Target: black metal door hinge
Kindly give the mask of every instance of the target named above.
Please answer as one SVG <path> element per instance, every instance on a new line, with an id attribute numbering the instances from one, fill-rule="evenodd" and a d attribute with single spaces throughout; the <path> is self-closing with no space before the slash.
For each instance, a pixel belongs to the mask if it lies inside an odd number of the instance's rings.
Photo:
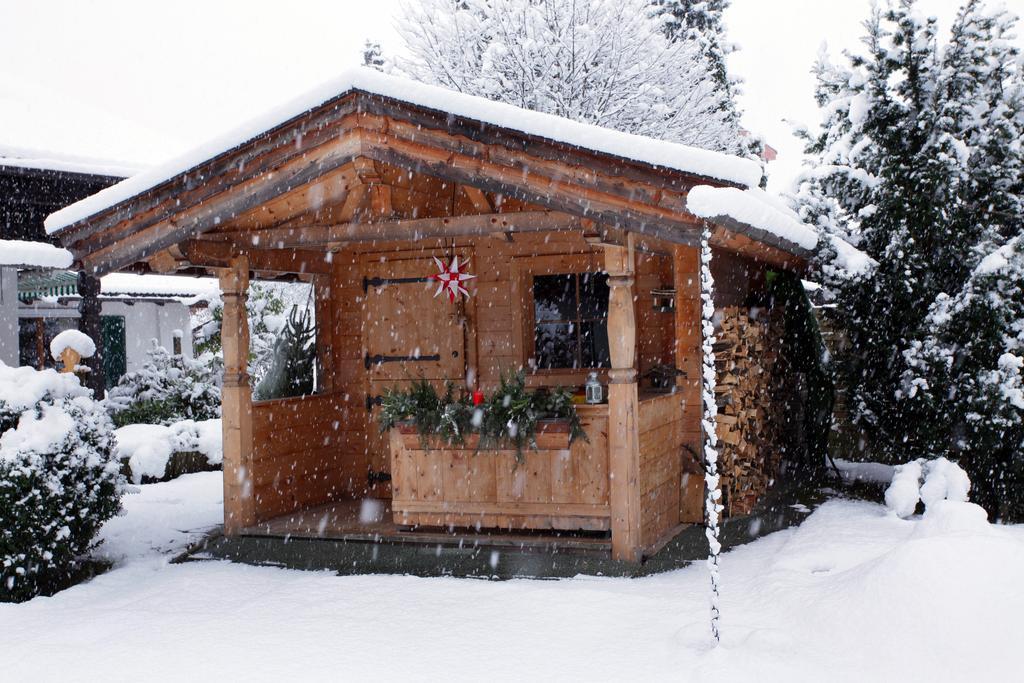
<path id="1" fill-rule="evenodd" d="M 385 285 L 398 284 L 425 283 L 430 281 L 432 277 L 416 277 L 394 278 L 385 278 L 379 277 L 369 278 L 363 277 L 363 285 L 364 295 L 370 287 L 378 288 Z"/>
<path id="2" fill-rule="evenodd" d="M 412 356 L 393 356 L 376 354 L 372 356 L 368 352 L 364 359 L 364 363 L 365 369 L 369 370 L 371 366 L 391 362 L 435 362 L 440 361 L 441 357 L 439 354 Z"/>

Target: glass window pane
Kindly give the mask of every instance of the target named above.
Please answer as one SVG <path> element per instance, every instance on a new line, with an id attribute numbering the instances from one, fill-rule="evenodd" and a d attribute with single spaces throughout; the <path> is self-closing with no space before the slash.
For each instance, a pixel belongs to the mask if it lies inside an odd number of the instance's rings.
<path id="1" fill-rule="evenodd" d="M 126 347 L 125 320 L 124 316 L 101 316 L 103 343 L 103 365 L 106 385 L 109 389 L 114 386 L 126 372 Z"/>
<path id="2" fill-rule="evenodd" d="M 606 320 L 585 322 L 581 323 L 581 353 L 582 365 L 587 368 L 610 367 L 610 361 L 609 344 Z"/>
<path id="3" fill-rule="evenodd" d="M 38 367 L 40 360 L 39 344 L 37 337 L 37 325 L 38 319 L 34 318 L 19 318 L 19 364 L 24 366 Z"/>
<path id="4" fill-rule="evenodd" d="M 557 323 L 540 324 L 535 327 L 535 358 L 538 368 L 543 369 L 576 367 L 576 355 L 577 343 L 575 325 L 570 323 Z"/>
<path id="5" fill-rule="evenodd" d="M 580 277 L 580 308 L 581 318 L 606 318 L 608 313 L 608 302 L 609 296 L 608 275 L 604 273 L 581 273 Z"/>
<path id="6" fill-rule="evenodd" d="M 577 318 L 576 309 L 576 296 L 574 275 L 548 275 L 535 277 L 533 288 L 536 321 L 573 320 Z"/>

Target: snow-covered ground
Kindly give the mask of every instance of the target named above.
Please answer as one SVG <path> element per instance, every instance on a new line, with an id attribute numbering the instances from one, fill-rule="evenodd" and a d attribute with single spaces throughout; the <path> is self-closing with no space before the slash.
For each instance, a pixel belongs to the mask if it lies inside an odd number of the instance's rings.
<path id="1" fill-rule="evenodd" d="M 708 648 L 707 570 L 702 564 L 647 579 L 578 578 L 559 581 L 490 581 L 383 576 L 347 577 L 211 561 L 172 565 L 167 561 L 220 516 L 220 474 L 213 471 L 144 487 L 126 500 L 127 515 L 107 524 L 104 554 L 117 562 L 112 571 L 60 594 L 19 605 L 0 605 L 0 631 L 8 636 L 0 655 L 4 680 L 277 680 L 281 679 L 484 680 L 532 679 L 739 681 L 921 681 L 1016 680 L 1019 675 L 1020 614 L 1024 613 L 1024 527 L 990 527 L 969 504 L 942 501 L 925 518 L 899 519 L 875 503 L 836 500 L 826 503 L 798 528 L 776 533 L 722 556 L 722 647 Z"/>

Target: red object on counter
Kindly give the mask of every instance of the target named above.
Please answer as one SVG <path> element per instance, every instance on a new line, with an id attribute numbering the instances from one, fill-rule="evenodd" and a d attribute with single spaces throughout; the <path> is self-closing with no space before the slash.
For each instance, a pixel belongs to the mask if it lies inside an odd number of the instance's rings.
<path id="1" fill-rule="evenodd" d="M 478 390 L 474 390 L 472 394 L 473 407 L 481 405 L 484 401 L 484 395 L 482 391 Z"/>

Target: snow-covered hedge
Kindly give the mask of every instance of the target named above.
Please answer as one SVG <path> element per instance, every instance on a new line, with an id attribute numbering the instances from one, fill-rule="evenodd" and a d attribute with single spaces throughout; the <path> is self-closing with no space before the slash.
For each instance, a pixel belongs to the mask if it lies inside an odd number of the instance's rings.
<path id="1" fill-rule="evenodd" d="M 220 465 L 223 459 L 221 419 L 211 419 L 203 421 L 186 420 L 169 425 L 137 424 L 127 425 L 115 430 L 115 456 L 122 461 L 127 461 L 133 483 L 142 483 L 143 477 L 162 478 L 166 475 L 168 463 L 175 453 L 199 453 L 206 457 L 207 465 Z"/>
<path id="2" fill-rule="evenodd" d="M 158 424 L 167 425 L 184 420 L 208 420 L 220 417 L 219 366 L 212 356 L 207 353 L 195 360 L 172 354 L 162 347 L 156 345 L 148 352 L 149 358 L 140 370 L 126 373 L 108 393 L 107 406 L 117 426 L 133 424 Z"/>
<path id="3" fill-rule="evenodd" d="M 59 586 L 72 575 L 83 556 L 94 547 L 96 535 L 103 523 L 119 512 L 124 480 L 112 451 L 112 425 L 106 412 L 73 375 L 29 368 L 11 368 L 0 363 L 0 556 L 0 600 L 23 600 Z"/>

